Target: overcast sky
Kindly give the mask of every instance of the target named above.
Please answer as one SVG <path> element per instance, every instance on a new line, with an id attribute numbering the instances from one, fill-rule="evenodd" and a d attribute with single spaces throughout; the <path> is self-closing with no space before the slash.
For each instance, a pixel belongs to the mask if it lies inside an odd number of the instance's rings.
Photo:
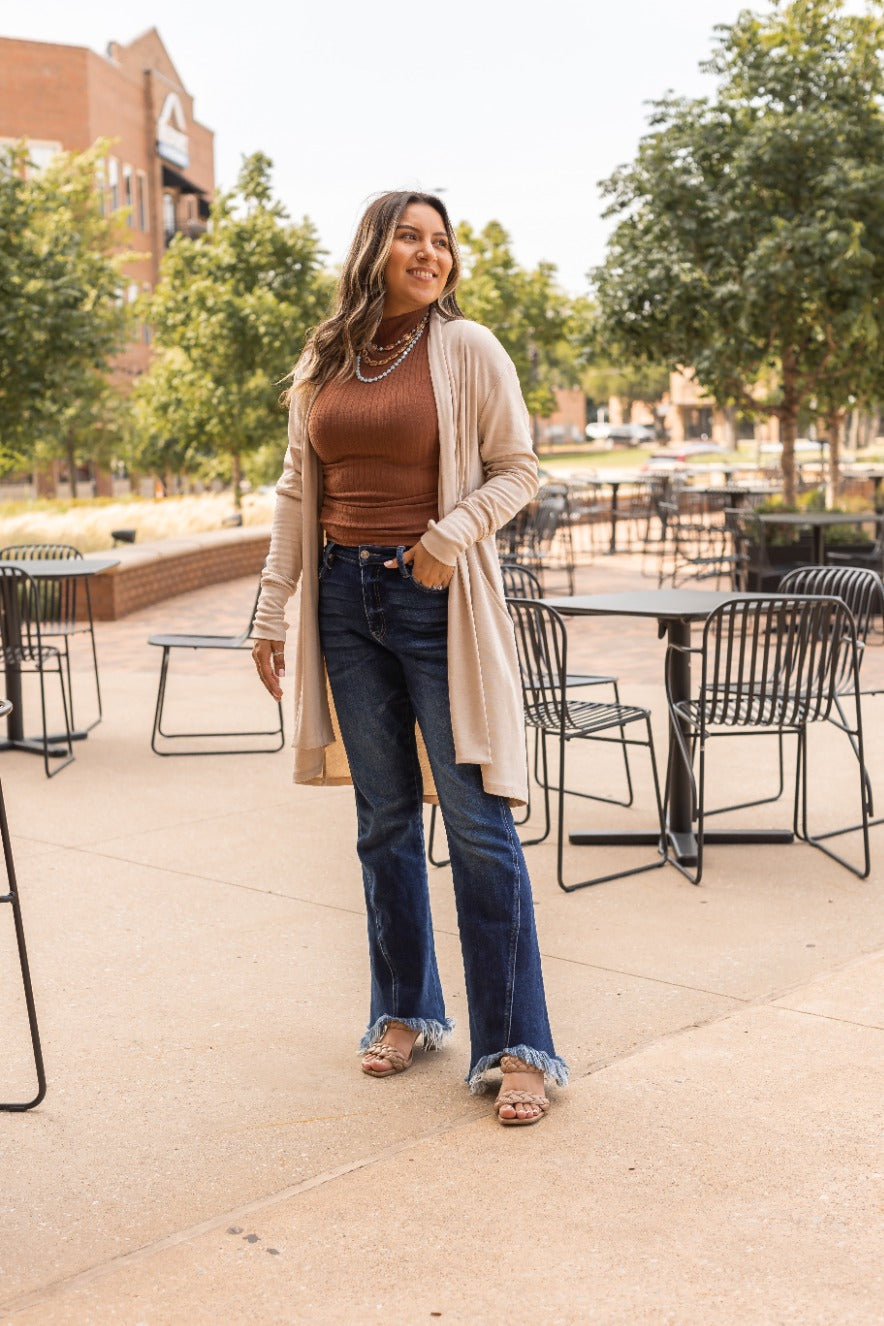
<path id="1" fill-rule="evenodd" d="M 385 188 L 441 189 L 454 220 L 467 220 L 477 228 L 496 218 L 509 230 L 518 260 L 528 266 L 545 259 L 556 264 L 562 285 L 574 294 L 586 288 L 585 272 L 603 259 L 608 227 L 596 184 L 633 155 L 647 122 L 647 102 L 669 91 L 698 96 L 711 86 L 697 66 L 711 51 L 715 23 L 731 23 L 746 4 L 738 0 L 545 0 L 452 0 L 388 5 L 376 0 L 253 0 L 249 3 L 199 0 L 0 0 L 0 35 L 87 46 L 103 54 L 110 39 L 125 43 L 155 25 L 195 105 L 196 119 L 215 131 L 216 179 L 223 188 L 233 184 L 242 156 L 261 149 L 274 160 L 274 187 L 293 217 L 310 216 L 332 261 L 341 260 L 362 205 L 369 196 Z M 863 0 L 847 0 L 851 12 L 864 12 Z M 747 7 L 767 12 L 766 0 L 758 0 Z"/>

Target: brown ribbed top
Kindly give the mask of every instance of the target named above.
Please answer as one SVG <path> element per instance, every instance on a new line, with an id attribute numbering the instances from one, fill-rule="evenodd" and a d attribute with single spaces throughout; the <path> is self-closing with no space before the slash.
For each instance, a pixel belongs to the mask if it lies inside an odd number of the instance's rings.
<path id="1" fill-rule="evenodd" d="M 321 388 L 309 416 L 309 438 L 323 466 L 324 496 L 320 519 L 329 539 L 342 544 L 414 545 L 425 531 L 430 520 L 438 518 L 439 432 L 427 351 L 428 325 L 416 346 L 388 376 L 375 383 L 361 383 L 355 376 L 345 381 L 332 380 Z M 374 338 L 375 345 L 388 346 L 420 322 L 426 309 L 382 321 Z M 360 369 L 367 378 L 385 372 L 390 364 L 377 367 L 365 363 L 363 356 Z M 388 354 L 370 353 L 372 359 L 386 358 Z"/>

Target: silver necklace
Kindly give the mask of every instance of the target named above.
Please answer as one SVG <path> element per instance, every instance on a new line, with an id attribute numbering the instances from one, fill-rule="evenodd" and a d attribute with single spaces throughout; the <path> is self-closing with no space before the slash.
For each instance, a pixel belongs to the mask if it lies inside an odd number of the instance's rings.
<path id="1" fill-rule="evenodd" d="M 427 314 L 419 325 L 417 333 L 409 342 L 403 351 L 385 371 L 373 377 L 365 377 L 361 370 L 361 354 L 357 354 L 355 364 L 355 375 L 360 382 L 367 384 L 379 382 L 391 374 L 404 360 L 420 340 L 426 325 L 429 314 Z"/>

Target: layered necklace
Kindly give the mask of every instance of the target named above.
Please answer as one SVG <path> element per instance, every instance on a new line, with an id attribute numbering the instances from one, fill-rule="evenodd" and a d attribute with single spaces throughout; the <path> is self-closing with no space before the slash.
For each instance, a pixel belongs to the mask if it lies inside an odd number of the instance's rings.
<path id="1" fill-rule="evenodd" d="M 428 322 L 429 309 L 421 321 L 408 332 L 389 345 L 380 346 L 370 342 L 367 352 L 356 355 L 355 370 L 358 381 L 368 384 L 378 382 L 390 375 L 405 359 L 419 341 Z M 382 372 L 372 377 L 365 377 L 361 370 L 362 361 L 374 368 L 385 368 Z"/>

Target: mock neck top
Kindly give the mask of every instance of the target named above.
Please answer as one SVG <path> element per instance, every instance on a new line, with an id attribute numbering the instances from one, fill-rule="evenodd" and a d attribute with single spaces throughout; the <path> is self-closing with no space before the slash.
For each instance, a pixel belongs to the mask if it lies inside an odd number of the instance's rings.
<path id="1" fill-rule="evenodd" d="M 405 347 L 395 343 L 419 325 L 427 312 L 425 308 L 381 321 L 371 347 L 361 356 L 360 372 L 378 381 L 362 382 L 356 377 L 328 382 L 319 391 L 309 417 L 309 439 L 323 466 L 323 501 L 320 518 L 328 539 L 344 545 L 413 546 L 438 515 L 439 433 L 435 401 L 429 371 L 427 326 L 404 359 L 396 362 Z"/>

